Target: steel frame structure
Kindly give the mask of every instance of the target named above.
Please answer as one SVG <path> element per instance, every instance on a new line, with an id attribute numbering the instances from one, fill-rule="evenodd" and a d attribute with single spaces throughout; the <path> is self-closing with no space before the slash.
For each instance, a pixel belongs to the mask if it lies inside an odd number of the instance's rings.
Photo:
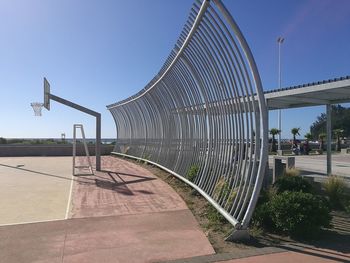
<path id="1" fill-rule="evenodd" d="M 114 118 L 117 130 L 117 141 L 114 151 L 117 154 L 147 161 L 164 169 L 181 179 L 199 192 L 234 226 L 236 231 L 247 228 L 257 201 L 265 172 L 268 154 L 267 149 L 268 130 L 266 103 L 259 74 L 251 52 L 245 39 L 233 18 L 220 0 L 197 0 L 193 5 L 187 22 L 178 40 L 162 68 L 146 87 L 133 96 L 119 102 L 107 106 Z M 198 172 L 194 179 L 187 176 L 191 169 Z"/>

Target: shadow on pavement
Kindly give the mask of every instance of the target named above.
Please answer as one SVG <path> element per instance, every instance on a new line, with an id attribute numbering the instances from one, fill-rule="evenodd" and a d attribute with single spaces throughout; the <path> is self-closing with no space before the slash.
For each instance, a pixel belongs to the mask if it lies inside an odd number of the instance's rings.
<path id="1" fill-rule="evenodd" d="M 21 165 L 13 166 L 2 164 L 0 164 L 0 166 L 6 167 L 8 168 L 17 169 L 23 171 L 34 173 L 41 175 L 52 177 L 56 178 L 71 181 L 75 179 L 73 179 L 62 176 L 46 173 L 37 171 L 24 168 L 20 168 L 25 165 Z"/>
<path id="2" fill-rule="evenodd" d="M 143 176 L 132 174 L 122 173 L 109 171 L 105 170 L 100 171 L 98 174 L 104 173 L 102 174 L 107 175 L 109 176 L 107 177 L 97 175 L 96 174 L 94 180 L 96 186 L 105 189 L 115 191 L 121 194 L 128 195 L 134 195 L 133 191 L 130 190 L 127 185 L 132 184 L 143 183 L 141 182 L 156 180 L 157 178 Z M 143 194 L 152 194 L 154 193 L 149 191 L 143 190 L 138 190 L 134 192 L 137 192 Z M 127 180 L 131 177 L 132 178 L 138 178 L 136 179 Z"/>

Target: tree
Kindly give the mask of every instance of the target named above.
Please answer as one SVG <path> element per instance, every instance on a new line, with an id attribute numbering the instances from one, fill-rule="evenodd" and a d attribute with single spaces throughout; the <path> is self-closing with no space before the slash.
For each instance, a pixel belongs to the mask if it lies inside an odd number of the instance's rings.
<path id="1" fill-rule="evenodd" d="M 293 128 L 292 127 L 291 132 L 293 136 L 293 143 L 297 142 L 296 141 L 296 135 L 299 135 L 300 136 L 299 130 L 300 132 L 301 128 Z"/>
<path id="2" fill-rule="evenodd" d="M 319 148 L 322 152 L 324 149 L 324 140 L 326 137 L 326 133 L 321 133 L 319 134 L 320 146 Z"/>
<path id="3" fill-rule="evenodd" d="M 313 139 L 313 137 L 311 133 L 309 132 L 304 135 L 306 136 L 304 136 L 307 141 L 308 142 Z"/>
<path id="4" fill-rule="evenodd" d="M 331 113 L 332 121 L 332 125 L 333 129 L 343 129 L 344 131 L 343 136 L 346 137 L 350 137 L 350 108 L 346 108 L 341 106 L 342 105 L 333 105 L 331 106 L 332 110 L 332 115 Z M 326 114 L 322 113 L 310 127 L 310 132 L 313 134 L 314 138 L 318 138 L 320 133 L 322 133 L 326 132 Z"/>
<path id="5" fill-rule="evenodd" d="M 344 134 L 344 130 L 342 129 L 334 129 L 333 132 L 336 137 L 336 151 L 340 151 L 341 145 L 340 139 L 343 135 Z"/>
<path id="6" fill-rule="evenodd" d="M 305 137 L 306 141 L 303 146 L 304 148 L 304 152 L 307 156 L 308 155 L 310 151 L 309 143 L 310 139 L 311 141 L 313 137 L 311 133 L 309 132 L 307 133 L 306 133 L 304 137 Z"/>
<path id="7" fill-rule="evenodd" d="M 276 128 L 272 128 L 272 130 L 271 128 L 269 132 L 272 136 L 272 145 L 271 150 L 272 152 L 276 152 L 276 143 L 275 136 L 279 134 L 280 134 L 281 130 L 280 130 Z"/>

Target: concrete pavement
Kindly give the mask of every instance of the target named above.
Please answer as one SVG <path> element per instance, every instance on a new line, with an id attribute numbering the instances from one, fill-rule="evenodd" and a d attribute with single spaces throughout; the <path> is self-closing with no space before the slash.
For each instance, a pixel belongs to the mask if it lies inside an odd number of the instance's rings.
<path id="1" fill-rule="evenodd" d="M 72 182 L 72 169 L 71 165 L 72 161 L 72 157 L 0 157 L 0 225 L 9 224 L 16 224 L 37 221 L 41 221 L 65 219 L 66 215 Z"/>
<path id="2" fill-rule="evenodd" d="M 312 173 L 317 173 L 326 174 L 327 168 L 326 155 L 300 155 L 295 157 L 295 164 L 296 168 L 305 171 Z M 339 175 L 350 178 L 350 154 L 332 154 L 332 174 Z M 269 156 L 269 165 L 271 169 L 273 166 L 273 156 Z"/>
<path id="3" fill-rule="evenodd" d="M 152 262 L 165 262 L 173 260 L 177 262 L 283 262 L 350 262 L 349 249 L 338 250 L 313 247 L 265 247 L 246 250 L 237 253 L 215 254 L 212 247 L 184 202 L 172 188 L 142 167 L 118 158 L 110 157 L 103 157 L 102 162 L 103 171 L 90 175 L 84 175 L 71 178 L 71 158 L 63 157 L 27 157 L 23 158 L 0 158 L 0 185 L 1 219 L 9 225 L 0 226 L 0 262 Z M 322 157 L 312 158 L 306 159 L 298 158 L 296 162 L 304 160 L 309 169 L 322 163 Z M 347 156 L 339 158 L 334 164 L 347 165 Z M 47 222 L 24 224 L 29 221 L 43 221 Z M 343 223 L 342 228 L 347 227 L 348 223 Z M 69 203 L 70 192 L 72 197 Z M 311 160 L 308 166 L 307 160 Z M 56 220 L 59 216 L 62 220 Z"/>
<path id="4" fill-rule="evenodd" d="M 183 201 L 172 188 L 143 168 L 127 161 L 108 156 L 102 158 L 102 166 L 104 171 L 89 175 L 75 177 L 71 201 L 68 205 L 69 192 L 62 188 L 59 196 L 62 196 L 61 209 L 63 213 L 68 206 L 70 211 L 68 220 L 57 220 L 46 222 L 15 225 L 0 226 L 0 262 L 7 262 L 132 262 L 153 262 L 213 254 L 214 250 L 192 214 Z M 52 164 L 53 169 L 58 169 L 50 173 L 44 169 L 40 169 L 33 166 L 46 161 L 34 158 L 26 165 L 33 164 L 30 170 L 36 171 L 41 170 L 39 175 L 50 174 L 60 177 L 44 176 L 54 180 L 53 186 L 57 184 L 58 178 L 63 181 L 72 182 L 62 175 L 58 173 L 60 163 Z M 41 178 L 36 178 L 28 181 L 27 192 L 31 192 L 32 187 L 29 183 L 38 184 Z M 6 167 L 17 172 L 27 174 L 32 172 Z M 45 181 L 48 187 L 52 190 L 50 181 Z M 21 162 L 21 159 L 17 159 L 11 166 Z M 22 206 L 15 212 L 20 215 Z M 24 222 L 27 219 L 22 215 Z M 15 211 L 13 206 L 11 213 Z M 33 204 L 29 201 L 27 205 Z M 16 184 L 16 180 L 11 183 Z M 41 188 L 45 189 L 45 184 Z M 67 197 L 63 197 L 65 192 Z"/>

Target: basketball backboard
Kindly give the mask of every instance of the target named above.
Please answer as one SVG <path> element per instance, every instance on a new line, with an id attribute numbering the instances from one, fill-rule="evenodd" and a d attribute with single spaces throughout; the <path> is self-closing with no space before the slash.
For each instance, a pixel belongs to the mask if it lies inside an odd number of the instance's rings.
<path id="1" fill-rule="evenodd" d="M 50 110 L 50 85 L 46 78 L 44 76 L 44 107 L 48 110 Z"/>

